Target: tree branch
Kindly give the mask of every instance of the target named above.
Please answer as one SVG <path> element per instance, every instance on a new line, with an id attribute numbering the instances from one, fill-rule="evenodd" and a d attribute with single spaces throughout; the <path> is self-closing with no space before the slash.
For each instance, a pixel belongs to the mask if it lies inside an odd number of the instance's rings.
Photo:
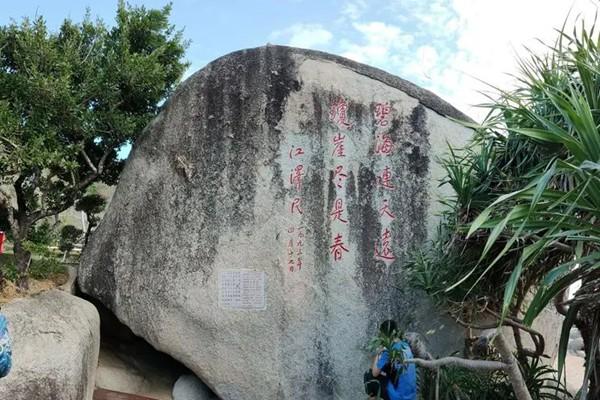
<path id="1" fill-rule="evenodd" d="M 528 351 L 529 355 L 538 356 L 543 356 L 545 349 L 545 339 L 541 333 L 527 326 L 526 326 L 514 319 L 509 317 L 505 317 L 502 321 L 502 324 L 525 331 L 529 334 L 536 348 L 534 352 Z M 486 311 L 495 317 L 501 320 L 500 314 L 488 309 Z"/>
<path id="2" fill-rule="evenodd" d="M 78 184 L 77 189 L 80 190 L 84 189 L 103 173 L 104 167 L 109 154 L 114 150 L 111 146 L 108 146 L 106 150 L 103 154 L 99 162 L 95 172 L 87 177 L 82 181 Z"/>
<path id="3" fill-rule="evenodd" d="M 509 366 L 503 362 L 498 361 L 476 360 L 466 359 L 458 357 L 443 357 L 443 358 L 431 360 L 427 360 L 416 358 L 404 360 L 404 363 L 412 363 L 418 366 L 430 369 L 438 369 L 444 366 L 455 366 L 467 369 L 482 371 L 507 370 L 505 369 Z"/>
<path id="4" fill-rule="evenodd" d="M 93 172 L 93 173 L 97 173 L 98 171 L 96 167 L 92 162 L 88 155 L 82 147 L 81 151 L 80 151 L 85 160 L 87 164 Z"/>
<path id="5" fill-rule="evenodd" d="M 27 211 L 26 203 L 23 192 L 22 185 L 25 179 L 23 175 L 20 175 L 15 182 L 13 186 L 15 190 L 16 197 L 17 207 L 18 212 L 24 215 Z"/>
<path id="6" fill-rule="evenodd" d="M 506 367 L 505 370 L 511 382 L 515 395 L 518 400 L 533 400 L 528 390 L 516 359 L 513 354 L 511 348 L 506 341 L 502 333 L 498 333 L 495 337 L 494 343 L 499 352 Z"/>
<path id="7" fill-rule="evenodd" d="M 0 140 L 4 141 L 6 143 L 12 147 L 13 149 L 17 149 L 18 147 L 15 143 L 11 141 L 7 138 L 2 136 L 0 136 Z"/>

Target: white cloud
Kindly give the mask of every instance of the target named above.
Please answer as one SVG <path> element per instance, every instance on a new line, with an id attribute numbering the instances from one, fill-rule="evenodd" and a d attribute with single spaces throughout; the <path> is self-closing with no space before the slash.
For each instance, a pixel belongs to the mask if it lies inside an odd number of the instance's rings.
<path id="1" fill-rule="evenodd" d="M 367 8 L 367 4 L 365 0 L 355 0 L 349 2 L 345 4 L 342 11 L 342 15 L 352 20 L 356 20 L 360 18 L 363 14 Z"/>
<path id="2" fill-rule="evenodd" d="M 367 23 L 354 23 L 353 26 L 361 35 L 363 44 L 354 43 L 346 40 L 341 42 L 341 46 L 343 51 L 342 55 L 360 62 L 381 66 L 389 65 L 390 60 L 400 51 L 405 51 L 414 42 L 414 37 L 410 34 L 405 33 L 397 26 L 376 21 Z"/>
<path id="3" fill-rule="evenodd" d="M 434 24 L 444 23 L 445 29 L 455 33 L 455 43 L 456 49 L 433 60 L 425 53 L 431 51 L 420 48 L 417 52 L 417 62 L 402 69 L 403 73 L 420 77 L 427 75 L 427 87 L 448 100 L 452 104 L 479 120 L 483 118 L 485 111 L 472 106 L 489 101 L 480 91 L 494 92 L 493 88 L 480 81 L 507 90 L 515 83 L 511 74 L 518 74 L 516 56 L 525 54 L 524 45 L 537 52 L 547 51 L 537 39 L 551 44 L 557 37 L 556 29 L 561 27 L 572 6 L 571 15 L 580 15 L 592 20 L 596 9 L 591 0 L 566 1 L 562 0 L 505 0 L 501 2 L 473 0 L 450 0 L 446 19 L 441 8 L 430 17 L 420 19 L 426 24 Z M 429 58 L 435 64 L 429 68 L 425 60 Z M 438 52 L 444 50 L 437 45 Z"/>
<path id="4" fill-rule="evenodd" d="M 284 40 L 291 46 L 305 48 L 317 48 L 325 46 L 330 43 L 333 37 L 332 33 L 318 24 L 306 24 L 298 23 L 284 30 L 273 32 L 270 36 L 271 40 L 275 41 Z"/>
<path id="5" fill-rule="evenodd" d="M 423 45 L 418 48 L 416 52 L 416 58 L 405 66 L 402 70 L 404 74 L 421 78 L 422 79 L 430 79 L 433 70 L 438 66 L 439 58 L 438 52 L 435 47 L 428 45 Z"/>
<path id="6" fill-rule="evenodd" d="M 534 39 L 538 38 L 551 43 L 557 36 L 555 29 L 561 27 L 570 9 L 572 17 L 581 14 L 592 23 L 596 9 L 595 0 L 513 0 L 493 1 L 471 0 L 368 0 L 345 0 L 339 11 L 339 18 L 326 27 L 316 24 L 296 24 L 287 29 L 273 33 L 270 39 L 300 47 L 318 48 L 338 53 L 357 61 L 383 68 L 430 89 L 476 119 L 482 119 L 483 112 L 471 106 L 489 101 L 478 91 L 492 91 L 482 81 L 504 89 L 508 89 L 514 80 L 508 75 L 517 73 L 516 53 L 523 54 L 523 46 L 527 45 L 537 51 L 547 51 Z"/>
<path id="7" fill-rule="evenodd" d="M 453 8 L 451 6 L 448 0 L 436 0 L 429 3 L 422 3 L 421 8 L 417 8 L 415 15 L 419 22 L 426 26 L 426 32 L 431 36 L 443 37 L 453 33 L 456 29 L 456 20 Z"/>

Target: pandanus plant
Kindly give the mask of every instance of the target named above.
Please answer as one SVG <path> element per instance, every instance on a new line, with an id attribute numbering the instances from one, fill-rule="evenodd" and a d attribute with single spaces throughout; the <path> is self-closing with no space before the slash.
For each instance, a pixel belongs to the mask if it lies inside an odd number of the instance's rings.
<path id="1" fill-rule="evenodd" d="M 549 47 L 550 53 L 544 57 L 531 54 L 528 60 L 522 62 L 518 89 L 502 93 L 501 99 L 491 105 L 490 117 L 481 125 L 476 127 L 478 141 L 484 152 L 493 149 L 497 183 L 491 190 L 493 201 L 479 212 L 468 228 L 466 240 L 479 235 L 486 239 L 481 251 L 478 263 L 453 288 L 475 273 L 482 280 L 509 256 L 513 258 L 505 281 L 500 310 L 503 317 L 515 312 L 523 314 L 522 323 L 528 327 L 552 301 L 565 317 L 559 351 L 559 371 L 563 369 L 569 332 L 573 324 L 580 330 L 585 343 L 586 361 L 586 381 L 582 389 L 581 397 L 600 398 L 600 359 L 598 349 L 600 308 L 600 37 L 583 24 L 570 35 L 562 30 L 555 46 Z M 564 295 L 571 285 L 579 281 L 582 285 L 571 300 Z M 489 256 L 492 249 L 497 249 L 492 260 Z"/>
<path id="2" fill-rule="evenodd" d="M 559 348 L 559 371 L 563 371 L 570 328 L 576 326 L 582 333 L 586 355 L 586 378 L 580 393 L 581 398 L 600 399 L 600 354 L 598 348 L 600 327 L 600 37 L 595 31 L 595 24 L 588 28 L 581 22 L 570 35 L 563 27 L 555 44 L 548 46 L 545 56 L 531 53 L 520 61 L 521 72 L 517 77 L 516 89 L 500 92 L 500 97 L 485 105 L 490 112 L 482 124 L 464 123 L 475 131 L 474 142 L 464 149 L 451 149 L 444 164 L 447 174 L 445 182 L 454 188 L 456 197 L 446 200 L 448 207 L 437 239 L 432 248 L 414 258 L 412 280 L 448 306 L 459 322 L 472 328 L 483 314 L 497 325 L 507 325 L 513 328 L 519 361 L 525 363 L 529 357 L 541 357 L 544 352 L 544 338 L 530 326 L 545 308 L 552 304 L 565 316 Z M 520 336 L 524 332 L 532 337 L 535 347 L 533 351 L 525 348 Z M 565 295 L 575 282 L 581 282 L 581 287 L 570 299 Z"/>

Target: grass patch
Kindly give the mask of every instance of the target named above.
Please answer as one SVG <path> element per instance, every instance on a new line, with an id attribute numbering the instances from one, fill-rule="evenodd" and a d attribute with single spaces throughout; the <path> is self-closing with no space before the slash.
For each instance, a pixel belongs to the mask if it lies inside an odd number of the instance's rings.
<path id="1" fill-rule="evenodd" d="M 39 280 L 44 280 L 49 279 L 54 281 L 58 284 L 64 283 L 68 277 L 68 268 L 56 258 L 52 257 L 33 258 L 29 270 L 29 276 L 34 279 Z M 18 275 L 16 267 L 14 262 L 14 258 L 12 254 L 0 254 L 0 267 L 4 273 L 5 278 L 11 282 L 15 282 Z"/>

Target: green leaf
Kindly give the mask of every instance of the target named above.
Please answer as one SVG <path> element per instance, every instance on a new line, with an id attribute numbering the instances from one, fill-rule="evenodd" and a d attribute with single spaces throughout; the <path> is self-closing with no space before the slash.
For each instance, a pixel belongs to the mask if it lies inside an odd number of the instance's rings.
<path id="1" fill-rule="evenodd" d="M 568 343 L 571 329 L 577 317 L 578 312 L 580 307 L 579 305 L 572 305 L 569 309 L 565 318 L 562 325 L 557 358 L 557 363 L 558 375 L 559 379 L 560 379 L 564 370 L 566 355 L 568 347 Z"/>
<path id="2" fill-rule="evenodd" d="M 505 287 L 502 309 L 502 313 L 503 317 L 506 316 L 512 303 L 513 297 L 523 270 L 523 268 L 528 262 L 532 258 L 540 252 L 546 246 L 546 241 L 542 240 L 538 240 L 524 249 L 517 264 L 514 268 L 508 281 Z"/>

